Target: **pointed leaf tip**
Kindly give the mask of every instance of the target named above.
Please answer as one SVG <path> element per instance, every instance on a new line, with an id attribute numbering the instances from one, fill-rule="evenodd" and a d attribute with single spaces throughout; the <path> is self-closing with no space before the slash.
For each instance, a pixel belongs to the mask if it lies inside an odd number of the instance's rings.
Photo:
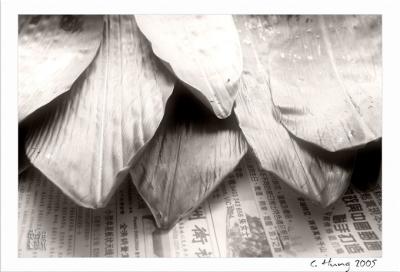
<path id="1" fill-rule="evenodd" d="M 278 114 L 273 102 L 270 85 L 270 78 L 266 68 L 267 62 L 262 62 L 262 56 L 269 53 L 270 48 L 257 40 L 252 29 L 248 27 L 248 19 L 244 16 L 235 17 L 242 39 L 242 46 L 244 57 L 244 71 L 241 79 L 241 83 L 234 111 L 246 139 L 263 169 L 273 173 L 286 183 L 297 191 L 318 203 L 322 206 L 326 206 L 337 200 L 347 187 L 350 181 L 354 152 L 346 154 L 338 153 L 330 153 L 323 149 L 293 137 L 279 121 Z M 247 42 L 250 38 L 255 40 Z"/>
<path id="2" fill-rule="evenodd" d="M 74 84 L 71 90 L 58 98 L 35 114 L 27 122 L 25 145 L 28 157 L 31 163 L 75 201 L 82 206 L 94 208 L 105 206 L 127 172 L 129 162 L 153 136 L 162 119 L 166 102 L 173 90 L 174 80 L 154 56 L 147 41 L 139 31 L 133 16 L 106 16 L 103 40 L 96 58 L 83 75 Z"/>
<path id="3" fill-rule="evenodd" d="M 247 151 L 247 144 L 233 117 L 220 120 L 207 110 L 181 85 L 175 88 L 174 93 L 168 103 L 165 116 L 156 134 L 130 169 L 131 177 L 139 192 L 150 208 L 159 227 L 164 228 L 169 228 L 182 218 L 198 207 L 206 198 L 238 164 Z"/>
<path id="4" fill-rule="evenodd" d="M 218 118 L 225 118 L 230 115 L 238 89 L 238 81 L 242 71 L 242 54 L 238 34 L 231 16 L 226 15 L 136 15 L 139 27 L 151 44 L 155 54 L 164 61 L 168 68 L 173 71 L 178 78 L 189 86 L 194 95 L 213 111 Z"/>

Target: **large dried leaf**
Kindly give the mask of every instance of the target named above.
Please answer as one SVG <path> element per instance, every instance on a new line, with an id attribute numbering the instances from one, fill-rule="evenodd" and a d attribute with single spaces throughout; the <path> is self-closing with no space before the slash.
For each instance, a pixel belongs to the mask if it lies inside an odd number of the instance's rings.
<path id="1" fill-rule="evenodd" d="M 247 18 L 238 16 L 236 22 L 241 34 L 244 59 L 244 69 L 242 77 L 241 87 L 238 94 L 236 106 L 234 110 L 246 139 L 260 163 L 262 168 L 275 174 L 297 191 L 305 195 L 324 206 L 331 204 L 343 193 L 349 184 L 354 154 L 332 153 L 294 138 L 290 134 L 276 119 L 276 111 L 272 102 L 271 91 L 268 75 L 261 61 L 261 57 L 269 47 L 256 46 L 250 39 L 253 32 L 246 27 Z"/>
<path id="2" fill-rule="evenodd" d="M 19 16 L 19 23 L 18 52 L 18 115 L 20 121 L 39 108 L 48 103 L 61 94 L 69 90 L 73 83 L 92 61 L 98 50 L 101 41 L 104 22 L 103 21 L 103 16 L 89 16 L 71 15 L 59 16 L 53 15 L 47 16 Z"/>
<path id="3" fill-rule="evenodd" d="M 132 179 L 143 198 L 148 204 L 154 216 L 159 227 L 168 228 L 173 225 L 180 219 L 192 211 L 213 191 L 226 175 L 233 170 L 247 151 L 247 144 L 232 116 L 223 120 L 218 119 L 201 104 L 178 85 L 167 106 L 166 114 L 157 132 L 134 165 L 130 172 Z"/>
<path id="4" fill-rule="evenodd" d="M 162 59 L 178 78 L 191 87 L 194 94 L 220 118 L 225 118 L 230 115 L 237 92 L 239 78 L 242 71 L 242 57 L 239 39 L 232 17 L 228 15 L 155 15 L 135 15 L 140 29 L 150 41 L 155 54 Z"/>
<path id="5" fill-rule="evenodd" d="M 304 140 L 313 143 L 330 151 L 334 151 L 362 146 L 369 142 L 381 137 L 381 92 L 382 88 L 381 57 L 381 22 L 379 16 L 282 16 L 280 17 L 255 17 L 248 21 L 247 28 L 251 28 L 249 40 L 254 44 L 261 62 L 269 76 L 273 102 L 277 109 L 279 119 L 291 133 Z"/>
<path id="6" fill-rule="evenodd" d="M 152 54 L 150 46 L 137 27 L 133 16 L 110 16 L 106 18 L 103 40 L 97 56 L 89 67 L 73 86 L 71 90 L 58 98 L 41 112 L 35 120 L 28 120 L 26 147 L 28 156 L 32 163 L 36 167 L 76 202 L 82 206 L 95 208 L 105 205 L 125 174 L 129 162 L 134 156 L 152 137 L 162 119 L 166 102 L 173 89 L 173 80 L 168 77 L 169 73 Z"/>

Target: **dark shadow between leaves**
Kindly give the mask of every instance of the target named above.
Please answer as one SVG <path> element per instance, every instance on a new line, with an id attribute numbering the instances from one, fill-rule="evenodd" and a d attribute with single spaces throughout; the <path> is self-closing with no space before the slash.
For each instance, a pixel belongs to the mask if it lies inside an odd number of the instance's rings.
<path id="1" fill-rule="evenodd" d="M 132 179 L 141 195 L 151 209 L 160 228 L 168 229 L 200 205 L 233 169 L 237 166 L 247 150 L 247 144 L 233 115 L 225 119 L 219 119 L 204 105 L 181 83 L 176 83 L 173 93 L 167 102 L 165 114 L 154 136 L 133 163 L 131 170 Z"/>
<path id="2" fill-rule="evenodd" d="M 181 82 L 176 82 L 173 93 L 167 102 L 165 114 L 161 123 L 160 128 L 164 126 L 170 129 L 183 125 L 187 128 L 190 126 L 194 129 L 198 129 L 203 131 L 212 133 L 222 129 L 232 129 L 239 130 L 234 114 L 232 114 L 226 119 L 218 119 L 213 112 L 199 101 Z"/>

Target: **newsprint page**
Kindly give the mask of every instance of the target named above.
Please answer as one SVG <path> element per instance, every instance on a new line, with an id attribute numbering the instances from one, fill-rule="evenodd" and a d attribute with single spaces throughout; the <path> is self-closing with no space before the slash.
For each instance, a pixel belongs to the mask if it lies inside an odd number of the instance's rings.
<path id="1" fill-rule="evenodd" d="M 167 231 L 157 229 L 153 217 L 146 204 L 137 193 L 132 182 L 128 181 L 121 185 L 114 197 L 106 208 L 96 210 L 83 208 L 75 204 L 54 185 L 32 168 L 22 174 L 19 183 L 19 257 L 228 257 L 356 257 L 380 257 L 382 253 L 381 228 L 382 219 L 381 206 L 381 188 L 368 192 L 360 192 L 350 187 L 337 203 L 328 209 L 322 209 L 289 188 L 275 177 L 259 168 L 252 157 L 247 156 L 202 205 L 193 212 L 190 216 Z"/>

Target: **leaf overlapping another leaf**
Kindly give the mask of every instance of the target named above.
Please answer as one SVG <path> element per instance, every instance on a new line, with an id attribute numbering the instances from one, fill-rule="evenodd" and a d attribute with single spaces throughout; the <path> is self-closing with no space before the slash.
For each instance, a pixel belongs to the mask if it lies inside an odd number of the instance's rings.
<path id="1" fill-rule="evenodd" d="M 92 16 L 70 15 L 60 16 L 54 15 L 38 16 L 30 16 L 24 15 L 19 17 L 18 54 L 18 120 L 21 121 L 38 109 L 50 102 L 58 96 L 69 90 L 75 81 L 88 66 L 92 61 L 98 50 L 102 38 L 103 28 L 103 16 Z"/>
<path id="2" fill-rule="evenodd" d="M 380 21 L 375 17 L 316 17 L 312 16 L 264 17 L 235 16 L 236 27 L 230 16 L 137 16 L 121 16 L 79 16 L 70 22 L 62 16 L 37 18 L 23 17 L 20 21 L 19 119 L 27 156 L 31 163 L 80 205 L 94 208 L 104 206 L 122 180 L 129 175 L 154 215 L 159 227 L 168 228 L 198 206 L 239 162 L 246 153 L 249 146 L 262 168 L 275 174 L 294 189 L 325 206 L 335 201 L 348 186 L 357 150 L 365 144 L 381 137 L 381 104 Z M 39 52 L 51 52 L 30 63 L 30 56 Z M 65 47 L 59 45 L 60 36 L 66 40 Z M 212 109 L 212 113 L 196 100 Z M 55 56 L 62 57 L 60 62 L 55 61 Z M 45 71 L 46 80 L 40 72 Z"/>
<path id="3" fill-rule="evenodd" d="M 331 204 L 345 191 L 349 183 L 355 154 L 350 153 L 343 157 L 324 151 L 317 147 L 308 145 L 292 136 L 279 121 L 277 110 L 273 103 L 273 98 L 271 94 L 273 88 L 270 84 L 270 76 L 265 67 L 267 63 L 261 61 L 261 57 L 269 53 L 268 43 L 261 44 L 254 36 L 258 33 L 246 27 L 247 17 L 236 17 L 235 21 L 240 32 L 244 57 L 244 68 L 241 85 L 237 99 L 237 104 L 234 111 L 238 119 L 239 125 L 262 168 L 275 174 L 296 190 L 324 206 Z"/>
<path id="4" fill-rule="evenodd" d="M 238 89 L 238 81 L 242 71 L 242 54 L 238 35 L 231 15 L 135 15 L 140 29 L 151 43 L 154 52 L 178 78 L 188 86 L 195 96 L 201 100 L 206 106 L 213 110 L 217 118 L 225 118 L 230 115 Z"/>
<path id="5" fill-rule="evenodd" d="M 131 177 L 139 192 L 150 208 L 159 227 L 168 228 L 172 226 L 179 220 L 197 208 L 207 197 L 238 164 L 247 151 L 247 144 L 233 116 L 222 120 L 217 118 L 195 99 L 181 84 L 177 84 L 174 91 L 174 95 L 169 100 L 164 118 L 155 135 L 130 169 Z"/>
<path id="6" fill-rule="evenodd" d="M 174 80 L 154 56 L 147 41 L 138 30 L 133 16 L 105 16 L 103 39 L 98 53 L 93 62 L 74 84 L 70 91 L 59 97 L 28 122 L 26 129 L 27 133 L 25 144 L 28 157 L 31 163 L 75 201 L 82 206 L 94 208 L 104 206 L 108 201 L 126 173 L 129 162 L 135 155 L 153 136 L 163 116 L 166 102 L 173 90 Z"/>
<path id="7" fill-rule="evenodd" d="M 272 99 L 279 121 L 295 136 L 330 151 L 359 148 L 382 137 L 381 130 L 382 99 L 381 48 L 381 24 L 379 16 L 328 16 L 281 16 L 272 18 L 267 16 L 262 17 L 248 18 L 247 26 L 256 25 L 249 33 L 253 45 L 264 68 L 268 75 Z"/>

